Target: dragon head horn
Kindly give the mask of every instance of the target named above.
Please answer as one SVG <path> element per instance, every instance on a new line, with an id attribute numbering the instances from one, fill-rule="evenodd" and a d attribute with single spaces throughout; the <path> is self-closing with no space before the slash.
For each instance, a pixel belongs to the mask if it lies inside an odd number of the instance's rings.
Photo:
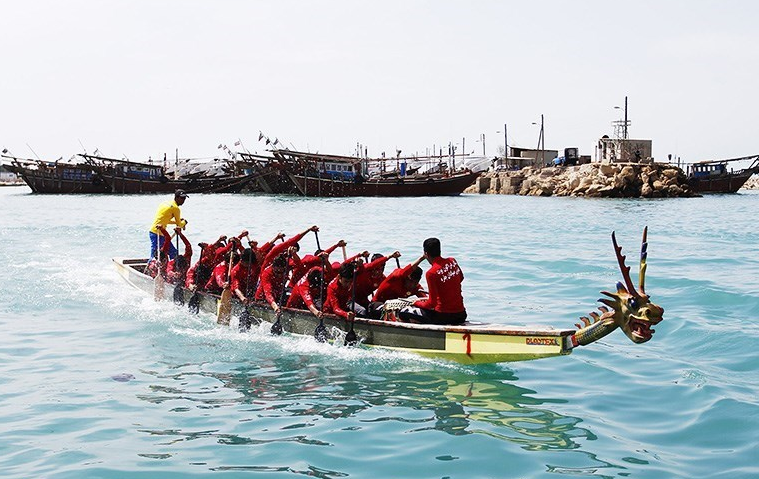
<path id="1" fill-rule="evenodd" d="M 643 232 L 641 247 L 640 261 L 639 272 L 639 290 L 641 294 L 645 295 L 645 280 L 647 253 L 647 226 L 645 226 Z"/>
<path id="2" fill-rule="evenodd" d="M 644 289 L 647 251 L 647 225 L 644 229 L 641 250 L 641 254 L 639 274 L 639 280 L 640 288 L 638 291 L 635 287 L 630 276 L 630 267 L 626 266 L 625 262 L 626 256 L 621 254 L 622 248 L 618 244 L 615 236 L 615 232 L 612 232 L 612 240 L 617 260 L 627 289 L 630 294 L 636 296 L 641 296 L 645 295 Z"/>

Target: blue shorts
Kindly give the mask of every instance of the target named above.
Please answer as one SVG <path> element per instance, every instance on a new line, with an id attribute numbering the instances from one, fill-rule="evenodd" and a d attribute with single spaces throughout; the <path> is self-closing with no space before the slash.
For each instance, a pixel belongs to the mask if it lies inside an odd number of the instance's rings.
<path id="1" fill-rule="evenodd" d="M 157 253 L 163 245 L 164 240 L 163 235 L 159 235 L 153 232 L 149 232 L 149 236 L 151 244 L 150 259 L 154 259 L 157 258 Z M 170 259 L 174 259 L 177 254 L 177 250 L 175 246 L 170 243 L 169 250 L 168 254 Z"/>

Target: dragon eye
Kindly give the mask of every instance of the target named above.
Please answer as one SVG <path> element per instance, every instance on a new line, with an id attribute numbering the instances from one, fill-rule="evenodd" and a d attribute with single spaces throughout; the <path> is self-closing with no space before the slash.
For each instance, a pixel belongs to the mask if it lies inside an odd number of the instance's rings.
<path id="1" fill-rule="evenodd" d="M 633 297 L 630 297 L 628 300 L 628 304 L 630 308 L 635 309 L 639 308 L 638 307 L 638 302 L 637 298 Z"/>

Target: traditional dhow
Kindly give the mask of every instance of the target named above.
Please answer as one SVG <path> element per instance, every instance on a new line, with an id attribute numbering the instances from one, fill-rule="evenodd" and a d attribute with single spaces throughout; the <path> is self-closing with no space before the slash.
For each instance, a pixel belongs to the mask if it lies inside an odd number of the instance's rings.
<path id="1" fill-rule="evenodd" d="M 605 305 L 582 319 L 575 329 L 556 329 L 549 327 L 526 327 L 479 323 L 469 321 L 460 326 L 414 324 L 402 322 L 355 318 L 353 325 L 333 315 L 324 315 L 323 321 L 332 340 L 338 340 L 352 329 L 362 345 L 416 353 L 424 356 L 455 361 L 466 364 L 491 363 L 537 359 L 570 354 L 574 348 L 593 343 L 618 328 L 634 343 L 643 343 L 651 339 L 654 326 L 662 320 L 663 309 L 652 303 L 644 290 L 647 251 L 646 230 L 644 230 L 638 288 L 633 285 L 625 259 L 612 232 L 614 249 L 625 283 L 617 283 L 616 292 L 601 292 L 609 298 L 599 300 Z M 148 260 L 115 258 L 114 262 L 119 273 L 129 284 L 160 299 L 173 300 L 178 304 L 193 304 L 201 311 L 216 313 L 220 303 L 220 296 L 202 292 L 194 292 L 182 287 L 155 287 L 156 281 L 144 272 Z M 233 300 L 233 316 L 253 318 L 255 322 L 279 323 L 285 332 L 313 337 L 320 321 L 308 311 L 283 307 L 279 319 L 268 304 L 256 302 L 246 305 Z"/>
<path id="2" fill-rule="evenodd" d="M 443 157 L 426 158 L 435 164 L 423 172 L 418 168 L 411 168 L 411 161 L 420 159 L 401 158 L 391 159 L 372 159 L 308 153 L 286 150 L 273 150 L 274 155 L 285 170 L 300 195 L 312 197 L 353 197 L 364 196 L 387 197 L 432 196 L 451 196 L 460 194 L 478 178 L 479 174 L 466 169 L 455 170 L 455 164 L 448 164 Z M 388 164 L 395 164 L 395 169 L 388 170 Z"/>
<path id="3" fill-rule="evenodd" d="M 759 172 L 759 155 L 755 155 L 745 157 L 723 160 L 711 160 L 695 163 L 689 166 L 688 171 L 688 182 L 692 190 L 697 193 L 735 193 L 742 187 L 751 176 Z M 751 160 L 751 164 L 746 168 L 735 170 L 728 170 L 729 163 L 739 161 L 747 162 Z"/>
<path id="4" fill-rule="evenodd" d="M 80 162 L 50 162 L 5 156 L 5 167 L 20 176 L 35 193 L 62 194 L 80 193 L 85 194 L 102 194 L 113 193 L 124 194 L 169 193 L 181 188 L 190 193 L 232 193 L 241 191 L 259 173 L 231 174 L 220 176 L 191 175 L 178 178 L 170 178 L 163 167 L 159 165 L 122 160 L 82 154 Z"/>

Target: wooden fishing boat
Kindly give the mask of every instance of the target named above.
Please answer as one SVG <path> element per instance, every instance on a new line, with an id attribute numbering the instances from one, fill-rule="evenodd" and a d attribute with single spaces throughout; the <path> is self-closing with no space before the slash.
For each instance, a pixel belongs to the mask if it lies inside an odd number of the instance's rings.
<path id="1" fill-rule="evenodd" d="M 389 197 L 428 196 L 452 196 L 461 194 L 467 187 L 471 186 L 480 174 L 469 171 L 463 171 L 448 175 L 437 174 L 388 178 L 370 178 L 362 180 L 328 177 L 322 175 L 314 176 L 290 173 L 290 177 L 297 186 L 300 193 L 304 196 L 327 197 L 347 197 L 366 196 Z"/>
<path id="2" fill-rule="evenodd" d="M 759 155 L 755 155 L 745 157 L 723 160 L 711 160 L 695 163 L 689 166 L 688 171 L 688 182 L 692 190 L 697 193 L 735 193 L 744 185 L 753 174 L 759 173 Z M 728 170 L 729 163 L 738 161 L 753 161 L 747 168 L 736 170 Z"/>
<path id="3" fill-rule="evenodd" d="M 431 167 L 425 172 L 420 172 L 418 168 L 412 168 L 409 162 L 414 161 L 419 162 L 420 158 L 360 158 L 335 155 L 305 153 L 289 150 L 271 150 L 274 156 L 285 171 L 300 195 L 310 197 L 358 197 L 363 196 L 386 197 L 435 196 L 451 196 L 460 194 L 475 181 L 480 174 L 466 169 L 456 169 L 452 157 L 425 157 Z"/>
<path id="4" fill-rule="evenodd" d="M 173 179 L 166 176 L 163 167 L 156 165 L 101 157 L 90 155 L 79 155 L 84 160 L 76 163 L 50 162 L 3 156 L 11 161 L 5 166 L 24 180 L 34 193 L 59 194 L 112 194 L 172 193 L 177 189 L 183 189 L 189 193 L 236 193 L 243 189 L 245 185 L 256 177 L 259 173 L 221 176 L 193 176 Z"/>
<path id="5" fill-rule="evenodd" d="M 653 333 L 651 327 L 662 320 L 663 309 L 649 301 L 644 289 L 646 245 L 645 234 L 641 253 L 640 288 L 633 286 L 620 249 L 612 235 L 616 253 L 626 284 L 618 283 L 616 293 L 602 292 L 611 298 L 600 300 L 606 305 L 599 308 L 602 314 L 590 313 L 591 319 L 584 317 L 576 329 L 555 329 L 551 327 L 526 327 L 467 322 L 460 326 L 414 324 L 402 322 L 356 318 L 352 328 L 363 345 L 416 353 L 424 356 L 451 360 L 466 364 L 492 363 L 538 359 L 570 354 L 574 348 L 592 343 L 619 327 L 635 344 L 650 340 Z M 157 299 L 173 300 L 182 304 L 189 302 L 194 293 L 182 287 L 155 288 L 155 279 L 144 273 L 148 260 L 115 258 L 114 262 L 119 274 L 131 285 L 150 294 L 158 294 Z M 279 319 L 284 331 L 295 334 L 313 336 L 320 321 L 308 311 L 288 308 L 283 308 Z M 275 323 L 277 319 L 270 306 L 264 302 L 245 305 L 233 300 L 231 313 L 238 316 L 244 313 L 259 322 Z M 324 324 L 333 340 L 337 340 L 349 330 L 350 324 L 335 315 L 324 315 Z M 209 293 L 196 293 L 199 310 L 216 314 L 220 297 Z"/>

